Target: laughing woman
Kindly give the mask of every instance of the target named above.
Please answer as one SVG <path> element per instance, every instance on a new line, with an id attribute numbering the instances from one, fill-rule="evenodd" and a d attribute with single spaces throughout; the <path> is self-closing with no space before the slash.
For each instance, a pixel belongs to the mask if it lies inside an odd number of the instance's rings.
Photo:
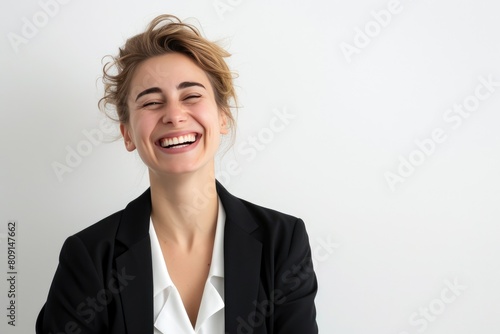
<path id="1" fill-rule="evenodd" d="M 58 266 L 46 302 L 37 319 L 36 333 L 59 333 L 173 334 L 196 333 L 203 334 L 252 333 L 314 334 L 318 332 L 314 300 L 317 290 L 317 282 L 313 267 L 308 237 L 302 220 L 273 210 L 261 207 L 231 195 L 214 177 L 214 158 L 222 137 L 234 126 L 230 106 L 236 99 L 231 72 L 223 59 L 229 54 L 218 46 L 202 37 L 193 26 L 183 23 L 173 16 L 163 15 L 154 19 L 145 32 L 129 39 L 112 62 L 104 67 L 105 95 L 100 104 L 105 107 L 109 104 L 116 109 L 126 149 L 130 152 L 136 150 L 149 170 L 150 188 L 120 211 L 68 238 L 62 248 Z"/>

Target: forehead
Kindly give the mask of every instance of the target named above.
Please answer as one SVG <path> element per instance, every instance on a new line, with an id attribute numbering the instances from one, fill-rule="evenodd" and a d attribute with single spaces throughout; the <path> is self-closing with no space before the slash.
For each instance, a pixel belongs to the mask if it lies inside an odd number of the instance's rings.
<path id="1" fill-rule="evenodd" d="M 139 64 L 133 74 L 129 91 L 132 96 L 136 93 L 148 88 L 157 87 L 168 89 L 177 86 L 180 82 L 189 81 L 194 81 L 211 86 L 207 75 L 191 58 L 179 53 L 169 53 L 163 55 L 152 57 Z"/>

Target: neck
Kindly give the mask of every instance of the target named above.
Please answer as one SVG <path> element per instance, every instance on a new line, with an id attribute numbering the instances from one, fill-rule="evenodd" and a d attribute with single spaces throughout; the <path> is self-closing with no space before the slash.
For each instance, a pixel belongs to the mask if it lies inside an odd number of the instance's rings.
<path id="1" fill-rule="evenodd" d="M 178 175 L 171 177 L 159 177 L 150 173 L 152 208 L 151 216 L 155 230 L 159 238 L 167 242 L 178 244 L 189 249 L 200 241 L 214 239 L 218 210 L 218 201 L 214 173 L 198 173 Z"/>

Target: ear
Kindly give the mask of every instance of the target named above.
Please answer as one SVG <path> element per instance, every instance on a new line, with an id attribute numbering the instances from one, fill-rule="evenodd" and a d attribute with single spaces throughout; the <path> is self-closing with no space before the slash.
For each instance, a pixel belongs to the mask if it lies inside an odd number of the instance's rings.
<path id="1" fill-rule="evenodd" d="M 219 115 L 220 133 L 221 134 L 226 134 L 229 132 L 228 125 L 228 118 L 224 110 L 220 110 Z"/>
<path id="2" fill-rule="evenodd" d="M 127 125 L 123 123 L 120 123 L 120 129 L 122 136 L 123 136 L 126 149 L 130 152 L 134 151 L 136 148 L 136 147 L 131 138 L 130 131 Z"/>

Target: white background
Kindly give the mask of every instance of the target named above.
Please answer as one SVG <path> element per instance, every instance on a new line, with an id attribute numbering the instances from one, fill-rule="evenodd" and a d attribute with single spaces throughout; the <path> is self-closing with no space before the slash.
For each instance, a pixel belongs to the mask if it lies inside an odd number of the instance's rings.
<path id="1" fill-rule="evenodd" d="M 85 131 L 97 133 L 102 116 L 95 105 L 103 92 L 99 79 L 104 55 L 115 54 L 126 38 L 142 31 L 151 19 L 161 13 L 172 13 L 202 28 L 204 36 L 218 41 L 233 54 L 228 63 L 240 75 L 236 82 L 240 99 L 236 145 L 217 162 L 221 180 L 234 195 L 303 218 L 307 225 L 320 286 L 316 302 L 321 333 L 365 334 L 464 333 L 498 333 L 500 329 L 500 133 L 499 128 L 500 86 L 499 2 L 491 0 L 401 0 L 399 4 L 388 1 L 306 1 L 220 0 L 227 8 L 217 11 L 214 0 L 168 1 L 73 0 L 59 5 L 45 21 L 41 2 L 25 0 L 3 3 L 0 13 L 1 34 L 0 119 L 0 216 L 1 230 L 0 333 L 32 333 L 35 319 L 44 302 L 65 238 L 126 205 L 147 187 L 147 172 L 135 152 L 131 154 L 109 134 L 89 146 Z M 5 230 L 9 219 L 18 220 L 18 294 L 17 327 L 7 326 L 6 309 L 7 298 Z M 65 165 L 69 150 L 78 150 L 87 154 L 59 178 L 53 168 L 56 163 Z M 402 158 L 416 163 L 392 188 L 386 179 L 387 171 L 396 175 Z M 23 26 L 38 19 L 39 30 L 17 46 L 8 39 L 15 35 L 23 39 Z M 467 101 L 473 110 L 467 118 L 446 111 Z M 430 145 L 429 139 L 437 128 L 447 140 Z M 489 90 L 481 84 L 481 77 L 498 83 Z M 276 120 L 276 112 L 293 115 L 285 122 Z M 358 49 L 350 56 L 341 50 L 348 44 Z M 415 141 L 428 143 L 426 155 Z M 253 137 L 258 138 L 257 147 L 250 153 Z M 485 96 L 482 100 L 475 99 L 476 88 Z M 281 126 L 279 131 L 270 130 L 272 121 Z M 391 7 L 390 19 L 381 13 Z M 371 36 L 363 38 L 360 32 L 366 29 Z M 452 292 L 448 285 L 459 285 Z"/>

